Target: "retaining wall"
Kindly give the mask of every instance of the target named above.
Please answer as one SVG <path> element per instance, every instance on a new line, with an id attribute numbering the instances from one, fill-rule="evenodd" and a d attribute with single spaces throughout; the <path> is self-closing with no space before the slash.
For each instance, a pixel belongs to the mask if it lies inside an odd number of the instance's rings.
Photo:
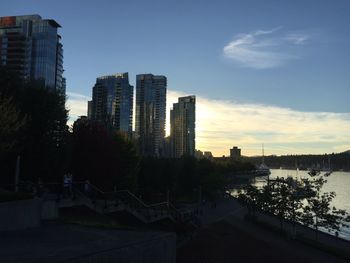
<path id="1" fill-rule="evenodd" d="M 15 201 L 6 202 L 0 203 L 0 231 L 13 230 L 26 229 L 24 228 L 36 227 L 40 226 L 41 214 L 42 200 L 35 198 L 34 199 Z"/>

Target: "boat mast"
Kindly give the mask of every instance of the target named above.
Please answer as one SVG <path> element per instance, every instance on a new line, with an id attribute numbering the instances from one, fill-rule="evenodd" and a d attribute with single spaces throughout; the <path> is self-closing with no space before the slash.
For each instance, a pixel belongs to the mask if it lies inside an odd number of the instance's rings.
<path id="1" fill-rule="evenodd" d="M 264 164 L 264 142 L 262 145 L 262 164 Z"/>

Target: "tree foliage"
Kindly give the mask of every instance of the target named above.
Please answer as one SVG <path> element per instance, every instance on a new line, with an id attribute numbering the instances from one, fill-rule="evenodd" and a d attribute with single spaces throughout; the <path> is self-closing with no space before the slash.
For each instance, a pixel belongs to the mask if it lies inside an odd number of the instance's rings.
<path id="1" fill-rule="evenodd" d="M 21 115 L 14 102 L 12 98 L 5 98 L 0 95 L 0 153 L 0 157 L 10 152 L 14 151 L 19 138 L 19 134 L 21 130 L 25 126 L 26 122 L 26 117 Z"/>
<path id="2" fill-rule="evenodd" d="M 341 210 L 331 206 L 332 201 L 335 196 L 335 192 L 323 192 L 322 187 L 327 181 L 321 176 L 314 178 L 309 178 L 298 181 L 292 178 L 278 178 L 268 185 L 260 189 L 255 186 L 247 185 L 240 194 L 239 198 L 247 206 L 249 215 L 259 209 L 277 216 L 280 219 L 281 229 L 283 229 L 283 222 L 287 220 L 293 223 L 301 223 L 305 225 L 313 227 L 317 233 L 320 228 L 326 229 L 330 232 L 338 232 L 343 227 L 348 227 L 347 222 L 350 222 L 350 218 L 345 210 Z"/>
<path id="3" fill-rule="evenodd" d="M 40 82 L 26 82 L 16 76 L 5 68 L 0 68 L 0 81 L 1 107 L 3 113 L 10 113 L 6 118 L 2 117 L 3 122 L 1 126 L 5 133 L 10 131 L 7 127 L 11 127 L 11 137 L 4 137 L 8 146 L 16 144 L 16 148 L 13 147 L 10 153 L 0 149 L 1 153 L 5 155 L 6 163 L 4 163 L 6 176 L 11 177 L 10 173 L 12 169 L 6 169 L 7 165 L 13 165 L 17 154 L 21 156 L 21 179 L 26 179 L 35 180 L 39 177 L 46 178 L 46 180 L 54 180 L 66 165 L 64 163 L 66 151 L 65 139 L 67 135 L 68 131 L 66 124 L 68 116 L 68 112 L 65 108 L 65 97 L 61 94 L 44 87 Z"/>
<path id="4" fill-rule="evenodd" d="M 110 133 L 102 123 L 89 120 L 83 120 L 73 125 L 72 150 L 72 169 L 76 180 L 89 180 L 106 191 L 110 191 L 115 189 L 128 189 L 135 192 L 137 184 L 138 158 L 135 147 L 132 142 L 122 135 L 115 133 Z"/>

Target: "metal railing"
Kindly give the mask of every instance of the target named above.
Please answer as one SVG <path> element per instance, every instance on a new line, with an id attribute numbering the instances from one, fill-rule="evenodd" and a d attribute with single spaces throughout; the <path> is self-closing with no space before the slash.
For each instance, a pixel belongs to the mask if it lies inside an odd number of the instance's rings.
<path id="1" fill-rule="evenodd" d="M 167 201 L 153 204 L 146 204 L 138 197 L 129 191 L 127 190 L 122 190 L 105 192 L 96 186 L 88 182 L 77 181 L 68 184 L 53 182 L 40 182 L 36 183 L 30 182 L 22 182 L 17 185 L 21 192 L 28 192 L 40 198 L 55 200 L 59 202 L 63 200 L 74 200 L 80 197 L 90 202 L 94 209 L 101 211 L 109 212 L 111 208 L 116 208 L 122 205 L 124 208 L 146 223 L 150 223 L 163 218 L 168 218 L 176 222 L 180 222 L 191 221 L 174 206 L 174 205 Z M 16 189 L 16 184 L 9 184 L 5 185 L 0 185 L 0 189 L 4 189 L 8 191 L 13 191 Z M 196 220 L 192 220 L 193 225 L 197 226 Z"/>

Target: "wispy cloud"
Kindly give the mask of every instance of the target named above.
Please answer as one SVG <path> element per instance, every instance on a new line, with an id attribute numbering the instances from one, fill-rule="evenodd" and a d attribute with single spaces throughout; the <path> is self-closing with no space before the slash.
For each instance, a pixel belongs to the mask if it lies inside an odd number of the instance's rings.
<path id="1" fill-rule="evenodd" d="M 245 104 L 222 100 L 213 100 L 197 95 L 196 118 L 196 149 L 212 151 L 215 156 L 229 155 L 229 149 L 234 145 L 241 147 L 244 155 L 251 155 L 260 154 L 261 148 L 261 143 L 265 143 L 266 154 L 328 153 L 345 151 L 350 149 L 350 113 L 314 112 L 303 112 L 281 107 L 258 104 Z M 90 98 L 81 94 L 68 93 L 67 106 L 70 110 L 70 125 L 78 116 L 87 114 L 87 102 Z M 170 109 L 180 96 L 190 95 L 179 91 L 168 90 L 167 99 L 167 118 L 166 129 L 168 136 L 170 131 L 169 117 Z"/>
<path id="2" fill-rule="evenodd" d="M 293 33 L 291 34 L 286 35 L 285 39 L 288 41 L 297 45 L 301 45 L 306 43 L 309 38 L 309 36 L 302 34 Z"/>
<path id="3" fill-rule="evenodd" d="M 300 58 L 290 50 L 292 46 L 297 46 L 305 43 L 309 40 L 309 36 L 305 33 L 281 32 L 283 27 L 277 27 L 270 30 L 258 30 L 251 33 L 239 34 L 234 37 L 232 41 L 227 44 L 223 49 L 223 53 L 225 57 L 235 62 L 239 65 L 245 67 L 259 69 L 275 68 L 283 65 L 290 61 Z"/>

